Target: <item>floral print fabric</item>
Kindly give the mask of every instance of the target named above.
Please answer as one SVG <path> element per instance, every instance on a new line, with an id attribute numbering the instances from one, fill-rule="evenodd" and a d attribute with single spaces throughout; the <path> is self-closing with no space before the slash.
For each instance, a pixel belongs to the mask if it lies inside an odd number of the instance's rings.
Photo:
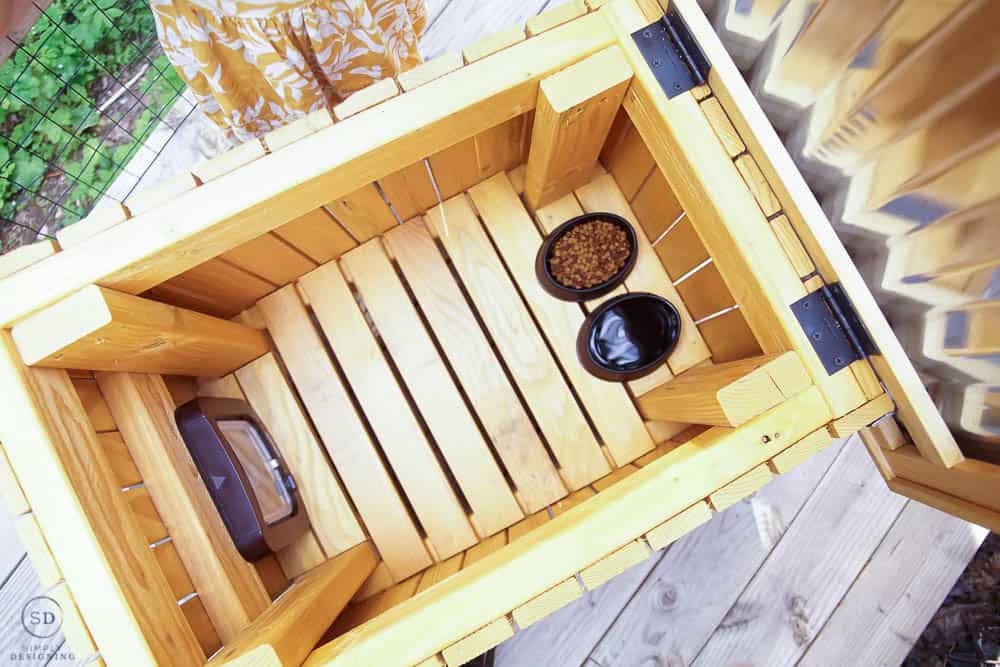
<path id="1" fill-rule="evenodd" d="M 380 79 L 397 74 L 421 62 L 417 44 L 426 23 L 425 0 L 149 0 L 165 53 L 194 93 L 202 110 L 236 141 L 247 141 L 323 107 L 331 107 L 356 91 Z"/>

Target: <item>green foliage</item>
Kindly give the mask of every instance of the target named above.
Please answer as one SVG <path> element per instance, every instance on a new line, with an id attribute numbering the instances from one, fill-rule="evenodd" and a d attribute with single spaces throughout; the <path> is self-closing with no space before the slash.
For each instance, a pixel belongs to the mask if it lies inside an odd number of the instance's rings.
<path id="1" fill-rule="evenodd" d="M 19 196 L 23 189 L 33 196 L 39 192 L 47 175 L 60 170 L 80 179 L 63 205 L 68 210 L 62 224 L 81 218 L 117 176 L 155 126 L 155 115 L 149 110 L 127 116 L 122 112 L 140 97 L 137 110 L 146 104 L 161 116 L 184 85 L 166 58 L 157 51 L 153 18 L 145 0 L 55 0 L 23 40 L 21 48 L 0 67 L 0 88 L 5 90 L 0 106 L 0 216 L 11 220 L 30 197 Z M 113 79 L 129 80 L 145 65 L 149 65 L 142 77 L 107 111 L 132 136 L 127 136 L 97 109 L 100 100 L 106 99 L 120 87 Z"/>

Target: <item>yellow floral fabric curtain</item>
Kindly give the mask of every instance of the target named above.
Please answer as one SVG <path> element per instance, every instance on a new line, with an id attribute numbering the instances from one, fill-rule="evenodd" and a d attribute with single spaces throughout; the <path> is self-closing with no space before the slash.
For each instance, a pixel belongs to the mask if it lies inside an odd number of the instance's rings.
<path id="1" fill-rule="evenodd" d="M 191 88 L 202 110 L 236 141 L 247 141 L 323 107 L 330 107 L 374 81 L 399 73 L 421 62 L 417 43 L 427 21 L 424 0 L 149 0 L 165 53 Z"/>

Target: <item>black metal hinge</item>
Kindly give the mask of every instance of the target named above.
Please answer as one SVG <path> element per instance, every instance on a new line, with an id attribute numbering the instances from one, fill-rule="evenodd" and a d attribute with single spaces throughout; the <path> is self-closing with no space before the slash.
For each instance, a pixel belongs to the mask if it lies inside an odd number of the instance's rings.
<path id="1" fill-rule="evenodd" d="M 856 361 L 879 353 L 873 341 L 840 283 L 830 283 L 793 303 L 790 308 L 810 340 L 826 371 L 831 375 Z"/>
<path id="2" fill-rule="evenodd" d="M 671 98 L 706 82 L 710 66 L 700 47 L 681 16 L 671 6 L 660 20 L 633 33 L 632 37 L 667 97 Z"/>

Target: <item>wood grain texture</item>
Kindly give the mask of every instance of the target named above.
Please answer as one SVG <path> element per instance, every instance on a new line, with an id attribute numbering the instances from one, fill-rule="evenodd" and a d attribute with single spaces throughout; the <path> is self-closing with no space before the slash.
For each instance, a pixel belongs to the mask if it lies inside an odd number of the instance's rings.
<path id="1" fill-rule="evenodd" d="M 143 479 L 120 433 L 114 431 L 98 434 L 98 439 L 113 471 L 115 479 L 122 488 L 140 483 Z"/>
<path id="2" fill-rule="evenodd" d="M 179 600 L 193 592 L 194 586 L 172 540 L 170 540 L 150 547 L 160 568 L 165 576 L 175 599 Z"/>
<path id="3" fill-rule="evenodd" d="M 996 512 L 1000 512 L 1000 466 L 974 459 L 968 459 L 948 469 L 936 465 L 924 459 L 918 450 L 912 446 L 905 446 L 894 450 L 888 449 L 882 450 L 882 454 L 895 476 L 938 490 Z"/>
<path id="4" fill-rule="evenodd" d="M 28 513 L 17 518 L 15 524 L 20 541 L 26 551 L 41 584 L 46 588 L 50 588 L 63 580 L 62 574 L 42 533 L 37 520 L 32 513 Z"/>
<path id="5" fill-rule="evenodd" d="M 891 412 L 895 411 L 895 404 L 889 394 L 883 394 L 878 398 L 872 400 L 846 415 L 832 422 L 829 427 L 832 434 L 836 437 L 846 437 L 871 424 Z"/>
<path id="6" fill-rule="evenodd" d="M 373 446 L 365 429 L 324 348 L 294 287 L 286 287 L 260 302 L 260 308 L 268 324 L 268 328 L 324 444 L 380 554 L 389 567 L 395 579 L 399 581 L 431 564 L 431 559 L 398 493 Z"/>
<path id="7" fill-rule="evenodd" d="M 709 495 L 709 499 L 715 510 L 721 512 L 754 493 L 762 488 L 773 479 L 774 475 L 766 465 L 757 467 L 725 486 Z"/>
<path id="8" fill-rule="evenodd" d="M 281 664 L 300 664 L 340 612 L 346 607 L 351 597 L 376 565 L 377 557 L 371 544 L 366 542 L 355 546 L 318 566 L 298 579 L 287 592 L 253 623 L 212 659 L 209 664 L 223 665 L 265 645 L 270 647 Z"/>
<path id="9" fill-rule="evenodd" d="M 695 529 L 711 520 L 713 515 L 712 510 L 706 502 L 698 502 L 646 533 L 644 537 L 654 551 L 663 549 Z"/>
<path id="10" fill-rule="evenodd" d="M 732 607 L 754 574 L 768 558 L 836 458 L 837 450 L 828 450 L 788 476 L 781 476 L 763 489 L 748 503 L 740 503 L 723 513 L 715 514 L 707 524 L 681 538 L 671 546 L 646 579 L 641 589 L 609 618 L 606 610 L 595 610 L 594 619 L 601 622 L 600 634 L 592 643 L 591 659 L 599 665 L 640 664 L 651 656 L 681 664 L 691 664 L 716 629 L 728 619 L 741 622 L 757 610 Z M 581 634 L 594 634 L 597 629 L 581 628 Z M 785 564 L 799 562 L 792 552 Z M 704 581 L 712 581 L 710 591 L 706 591 Z M 541 652 L 539 658 L 545 660 L 549 653 Z"/>
<path id="11" fill-rule="evenodd" d="M 645 419 L 737 426 L 779 403 L 810 382 L 795 352 L 782 355 L 769 355 L 738 361 L 699 367 L 639 397 L 636 403 Z M 785 380 L 780 377 L 784 369 L 778 366 L 791 363 L 791 380 Z"/>
<path id="12" fill-rule="evenodd" d="M 735 300 L 714 263 L 708 263 L 676 284 L 676 288 L 692 318 L 699 320 L 721 312 L 735 305 Z"/>
<path id="13" fill-rule="evenodd" d="M 677 280 L 703 262 L 709 258 L 709 254 L 689 218 L 685 216 L 664 236 L 657 242 L 654 248 L 665 269 L 672 280 Z M 644 201 L 638 196 L 633 205 L 638 216 Z M 655 184 L 659 178 L 654 174 L 649 181 Z M 677 208 L 681 208 L 678 201 Z"/>
<path id="14" fill-rule="evenodd" d="M 570 578 L 513 610 L 512 617 L 522 631 L 579 598 L 584 594 L 584 590 L 580 585 L 576 578 Z"/>
<path id="15" fill-rule="evenodd" d="M 336 258 L 358 244 L 349 234 L 325 209 L 317 208 L 294 220 L 275 229 L 273 233 L 318 264 L 325 263 Z"/>
<path id="16" fill-rule="evenodd" d="M 229 149 L 217 156 L 204 161 L 191 167 L 191 173 L 203 184 L 225 175 L 266 155 L 266 150 L 261 140 L 250 140 L 239 144 Z"/>
<path id="17" fill-rule="evenodd" d="M 757 356 L 762 354 L 761 346 L 749 326 L 741 309 L 736 309 L 729 312 L 696 325 L 711 353 L 714 363 L 723 363 Z"/>
<path id="18" fill-rule="evenodd" d="M 295 480 L 315 533 L 328 557 L 332 557 L 365 541 L 365 535 L 351 507 L 346 495 L 323 454 L 322 447 L 304 414 L 300 405 L 273 355 L 268 354 L 236 372 L 236 376 L 247 400 L 275 440 L 287 465 Z"/>
<path id="19" fill-rule="evenodd" d="M 102 433 L 114 431 L 118 428 L 113 417 L 92 373 L 87 372 L 87 377 L 72 377 L 71 381 L 92 426 L 97 433 Z"/>
<path id="20" fill-rule="evenodd" d="M 50 239 L 14 248 L 9 252 L 5 253 L 0 261 L 0 278 L 4 278 L 55 254 L 59 249 L 60 245 Z M 119 216 L 124 219 L 124 212 L 122 211 Z M 78 225 L 74 225 L 71 229 Z"/>
<path id="21" fill-rule="evenodd" d="M 774 457 L 770 463 L 776 473 L 785 474 L 814 456 L 828 447 L 834 442 L 831 436 L 827 430 L 821 429 L 809 435 Z"/>
<path id="22" fill-rule="evenodd" d="M 665 178 L 658 169 L 654 169 L 631 202 L 632 209 L 650 243 L 656 242 L 664 232 L 676 222 L 683 211 Z M 688 250 L 696 258 L 699 254 L 698 247 L 694 246 Z M 674 275 L 664 263 L 664 267 L 668 269 L 668 273 L 674 281 L 683 274 Z M 653 246 L 659 256 L 660 242 Z M 691 256 L 685 256 L 683 261 L 690 261 Z M 673 234 L 673 230 L 666 235 L 668 239 Z"/>
<path id="23" fill-rule="evenodd" d="M 617 465 L 621 466 L 652 449 L 654 445 L 622 384 L 604 382 L 589 374 L 579 362 L 576 351 L 576 340 L 584 319 L 583 313 L 573 304 L 552 299 L 539 285 L 534 268 L 535 255 L 542 239 L 506 176 L 501 174 L 473 187 L 469 193 L 492 239 L 557 358 Z M 576 445 L 581 451 L 585 443 L 581 441 Z"/>
<path id="24" fill-rule="evenodd" d="M 637 234 L 638 248 L 636 266 L 625 282 L 628 291 L 644 291 L 659 295 L 667 299 L 676 306 L 681 316 L 681 333 L 676 347 L 666 362 L 675 376 L 709 358 L 710 354 L 691 316 L 687 311 L 678 293 L 648 240 L 641 234 Z M 623 194 L 609 175 L 600 175 L 584 186 L 576 190 L 576 194 L 585 211 L 590 212 L 603 210 L 619 214 L 635 226 L 639 225 Z"/>
<path id="25" fill-rule="evenodd" d="M 460 667 L 485 652 L 513 636 L 515 630 L 509 618 L 503 617 L 483 627 L 444 649 L 442 655 L 449 667 Z"/>
<path id="26" fill-rule="evenodd" d="M 348 99 L 333 107 L 332 111 L 335 121 L 341 121 L 353 115 L 357 114 L 399 94 L 399 88 L 396 81 L 390 77 L 371 84 L 366 87 L 351 94 Z"/>
<path id="27" fill-rule="evenodd" d="M 460 53 L 448 53 L 427 61 L 411 69 L 397 75 L 396 79 L 402 91 L 407 92 L 438 78 L 463 66 L 464 62 Z"/>
<path id="28" fill-rule="evenodd" d="M 655 165 L 653 158 L 634 125 L 630 121 L 624 124 L 624 131 L 619 143 L 602 153 L 602 162 L 612 176 L 626 200 L 631 201 L 636 195 L 647 178 L 651 173 Z"/>
<path id="29" fill-rule="evenodd" d="M 380 240 L 373 240 L 343 256 L 341 266 L 358 291 L 411 396 L 472 510 L 474 522 L 483 535 L 492 535 L 519 520 L 523 515 L 501 472 L 458 391 L 386 254 Z"/>
<path id="30" fill-rule="evenodd" d="M 533 513 L 565 495 L 566 491 L 538 435 L 492 350 L 489 343 L 439 252 L 423 220 L 415 220 L 391 231 L 385 238 L 386 248 L 398 263 L 432 330 L 445 351 L 456 374 L 528 511 Z"/>
<path id="31" fill-rule="evenodd" d="M 807 522 L 793 522 L 784 538 L 778 544 L 772 557 L 759 569 L 735 603 L 735 609 L 743 610 L 742 617 L 746 622 L 713 633 L 693 665 L 714 665 L 737 659 L 751 660 L 761 664 L 793 662 L 802 656 L 816 632 L 825 622 L 902 510 L 907 500 L 893 494 L 881 483 L 865 452 L 858 446 L 845 447 L 830 472 L 804 506 L 802 513 L 811 519 Z M 784 553 L 793 553 L 801 568 L 790 571 L 783 563 Z M 786 602 L 780 605 L 772 604 L 776 598 Z"/>
<path id="32" fill-rule="evenodd" d="M 303 277 L 299 284 L 309 299 L 321 327 L 395 475 L 440 558 L 447 558 L 475 543 L 476 537 L 464 511 L 391 369 L 361 312 L 339 267 L 332 262 Z"/>
<path id="33" fill-rule="evenodd" d="M 531 409 L 571 488 L 577 489 L 607 473 L 609 469 L 589 428 L 528 312 L 510 280 L 488 237 L 465 198 L 457 197 L 432 210 L 427 217 L 431 230 L 444 246 L 517 384 Z"/>
<path id="34" fill-rule="evenodd" d="M 568 511 L 519 540 L 469 566 L 437 586 L 403 603 L 390 617 L 375 618 L 350 636 L 320 647 L 312 656 L 313 661 L 328 660 L 340 655 L 369 664 L 390 651 L 397 661 L 418 661 L 438 650 L 455 636 L 472 632 L 562 581 L 575 572 L 641 535 L 667 516 L 675 514 L 699 500 L 705 474 L 725 484 L 773 455 L 791 441 L 797 440 L 829 420 L 829 411 L 817 389 L 813 387 L 739 431 L 714 428 L 626 478 L 583 505 Z M 781 435 L 774 441 L 755 446 L 763 432 L 775 431 L 780 424 Z M 390 647 L 381 640 L 389 634 L 407 639 Z M 701 472 L 698 476 L 685 474 L 695 466 Z M 451 618 L 446 628 L 440 625 L 440 618 Z"/>
<path id="35" fill-rule="evenodd" d="M 527 35 L 531 37 L 551 29 L 585 14 L 588 10 L 584 0 L 568 0 L 544 11 L 539 14 L 528 19 L 525 25 Z"/>
<path id="36" fill-rule="evenodd" d="M 728 154 L 734 158 L 746 150 L 745 145 L 717 99 L 713 97 L 701 102 L 700 106 L 713 130 Z"/>
<path id="37" fill-rule="evenodd" d="M 214 257 L 144 292 L 142 296 L 170 304 L 227 319 L 252 306 L 257 300 L 274 290 L 275 285 L 219 258 Z"/>
<path id="38" fill-rule="evenodd" d="M 593 590 L 635 565 L 650 557 L 649 547 L 643 541 L 635 541 L 624 546 L 597 562 L 581 570 L 580 575 L 583 582 L 588 590 Z"/>
<path id="39" fill-rule="evenodd" d="M 230 263 L 279 286 L 287 284 L 315 267 L 316 263 L 293 246 L 287 243 L 278 235 L 267 233 L 222 254 L 221 257 Z"/>
<path id="40" fill-rule="evenodd" d="M 176 427 L 173 402 L 159 376 L 118 373 L 100 373 L 97 377 L 126 442 L 160 515 L 169 527 L 176 547 L 223 641 L 228 641 L 268 607 L 270 600 L 254 568 L 239 555 Z"/>
<path id="41" fill-rule="evenodd" d="M 0 369 L 0 387 L 6 399 L 1 409 L 0 438 L 60 568 L 77 601 L 105 658 L 130 664 L 181 659 L 196 663 L 204 657 L 178 609 L 167 583 L 133 521 L 81 403 L 65 371 L 46 369 L 28 370 L 18 363 L 12 339 L 4 332 Z"/>
<path id="42" fill-rule="evenodd" d="M 405 222 L 429 209 L 438 203 L 437 195 L 425 164 L 422 160 L 380 179 L 379 183 L 400 219 Z"/>
<path id="43" fill-rule="evenodd" d="M 905 507 L 841 601 L 832 617 L 820 630 L 798 664 L 808 666 L 838 664 L 893 664 L 904 661 L 911 650 L 913 638 L 920 636 L 940 603 L 947 595 L 986 536 L 986 530 L 917 503 L 911 501 Z M 850 636 L 855 641 L 843 641 Z"/>
<path id="44" fill-rule="evenodd" d="M 329 202 L 325 205 L 328 211 L 333 214 L 340 223 L 344 225 L 359 242 L 363 242 L 390 229 L 398 223 L 391 210 L 372 183 L 356 191 Z"/>
<path id="45" fill-rule="evenodd" d="M 466 64 L 472 63 L 494 54 L 518 43 L 525 39 L 525 31 L 524 26 L 519 24 L 498 31 L 462 49 L 463 58 Z"/>
<path id="46" fill-rule="evenodd" d="M 556 200 L 589 181 L 601 149 L 610 130 L 632 75 L 632 70 L 617 47 L 610 47 L 567 68 L 541 82 L 525 177 L 525 199 L 532 210 Z"/>
<path id="47" fill-rule="evenodd" d="M 211 376 L 222 375 L 267 352 L 268 340 L 258 331 L 244 325 L 96 286 L 91 286 L 52 306 L 36 313 L 17 325 L 11 333 L 26 364 L 50 367 Z"/>

